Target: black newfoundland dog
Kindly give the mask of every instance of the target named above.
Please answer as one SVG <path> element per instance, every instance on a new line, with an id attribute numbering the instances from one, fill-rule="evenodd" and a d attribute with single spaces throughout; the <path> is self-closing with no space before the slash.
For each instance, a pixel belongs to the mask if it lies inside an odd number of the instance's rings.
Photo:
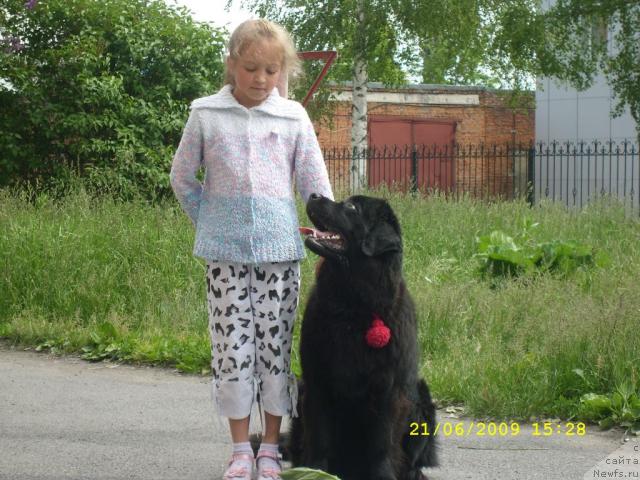
<path id="1" fill-rule="evenodd" d="M 307 212 L 316 229 L 302 228 L 306 247 L 326 259 L 319 270 L 316 284 L 309 298 L 302 325 L 300 351 L 303 374 L 299 404 L 299 417 L 293 419 L 288 448 L 293 465 L 320 469 L 338 476 L 343 480 L 416 480 L 424 478 L 420 468 L 436 465 L 435 437 L 423 435 L 410 435 L 412 422 L 421 425 L 419 433 L 435 431 L 435 411 L 427 385 L 419 376 L 416 314 L 402 275 L 402 241 L 399 223 L 389 204 L 381 199 L 355 195 L 341 203 L 313 194 L 307 204 Z"/>

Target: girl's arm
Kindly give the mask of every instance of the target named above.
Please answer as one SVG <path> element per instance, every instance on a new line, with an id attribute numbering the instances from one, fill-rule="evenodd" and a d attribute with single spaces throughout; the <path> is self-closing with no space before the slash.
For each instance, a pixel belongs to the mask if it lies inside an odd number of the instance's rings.
<path id="1" fill-rule="evenodd" d="M 191 110 L 178 148 L 174 156 L 170 176 L 171 186 L 181 206 L 195 225 L 197 221 L 198 214 L 202 192 L 202 183 L 196 179 L 196 175 L 202 164 L 203 155 L 202 148 L 202 135 L 197 110 Z"/>
<path id="2" fill-rule="evenodd" d="M 304 110 L 303 124 L 297 139 L 295 158 L 295 174 L 296 186 L 305 203 L 313 192 L 324 196 L 333 199 L 333 194 L 326 167 L 314 129 L 313 124 Z"/>

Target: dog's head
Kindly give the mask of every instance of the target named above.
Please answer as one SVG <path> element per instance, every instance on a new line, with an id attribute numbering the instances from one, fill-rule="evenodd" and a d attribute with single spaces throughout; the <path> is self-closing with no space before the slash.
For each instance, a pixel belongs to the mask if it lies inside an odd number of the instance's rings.
<path id="1" fill-rule="evenodd" d="M 361 195 L 353 196 L 342 202 L 335 202 L 325 197 L 313 194 L 309 200 L 306 208 L 309 218 L 317 229 L 301 228 L 301 232 L 305 235 L 305 245 L 316 254 L 329 259 L 345 258 L 351 260 L 381 256 L 402 251 L 401 231 L 398 220 L 390 206 L 385 200 Z"/>

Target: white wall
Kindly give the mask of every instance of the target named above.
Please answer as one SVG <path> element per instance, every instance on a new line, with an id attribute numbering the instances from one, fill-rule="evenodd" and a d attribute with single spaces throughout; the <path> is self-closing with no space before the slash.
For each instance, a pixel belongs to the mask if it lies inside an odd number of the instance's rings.
<path id="1" fill-rule="evenodd" d="M 626 139 L 634 142 L 637 138 L 636 125 L 627 108 L 621 117 L 612 118 L 611 113 L 616 103 L 612 90 L 603 76 L 599 76 L 592 87 L 587 90 L 581 92 L 560 83 L 556 79 L 544 78 L 539 80 L 536 95 L 536 140 L 547 143 L 552 141 L 567 142 L 591 141 L 595 140 L 604 141 L 612 140 L 619 142 Z M 608 33 L 608 47 L 611 51 L 615 48 L 611 27 Z M 556 0 L 544 0 L 542 8 L 547 10 Z"/>
<path id="2" fill-rule="evenodd" d="M 606 141 L 610 139 L 619 142 L 625 139 L 634 141 L 637 137 L 635 122 L 627 109 L 621 117 L 612 118 L 611 112 L 615 104 L 612 91 L 603 77 L 599 77 L 594 85 L 588 90 L 580 92 L 560 84 L 555 79 L 545 78 L 538 82 L 539 86 L 536 95 L 536 140 L 548 143 L 555 140 L 561 142 L 594 141 L 592 140 Z"/>
<path id="3" fill-rule="evenodd" d="M 536 150 L 534 194 L 537 202 L 546 199 L 562 202 L 570 207 L 580 207 L 593 199 L 604 195 L 616 197 L 633 212 L 640 211 L 640 156 L 638 152 L 636 124 L 628 109 L 619 117 L 613 118 L 611 113 L 616 104 L 612 89 L 601 74 L 591 88 L 580 92 L 554 79 L 548 78 L 539 79 L 536 94 L 536 142 L 544 142 Z M 608 47 L 611 51 L 615 48 L 611 27 L 608 33 Z M 548 8 L 556 0 L 543 0 L 543 8 Z M 561 142 L 554 146 L 551 142 Z M 616 143 L 610 145 L 610 140 Z"/>

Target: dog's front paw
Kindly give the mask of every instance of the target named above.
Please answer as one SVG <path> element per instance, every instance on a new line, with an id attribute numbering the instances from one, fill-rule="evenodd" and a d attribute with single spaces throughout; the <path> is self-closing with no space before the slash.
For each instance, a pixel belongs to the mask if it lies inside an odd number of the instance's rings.
<path id="1" fill-rule="evenodd" d="M 369 479 L 374 480 L 397 480 L 397 477 L 393 474 L 382 474 L 378 475 L 374 474 L 368 477 Z"/>
<path id="2" fill-rule="evenodd" d="M 320 470 L 326 472 L 328 471 L 328 460 L 325 458 L 310 458 L 312 459 L 308 459 L 308 461 L 304 462 L 306 467 L 313 469 Z"/>
<path id="3" fill-rule="evenodd" d="M 311 469 L 312 468 L 326 472 L 328 471 L 328 461 L 324 460 L 323 460 L 312 463 Z"/>
<path id="4" fill-rule="evenodd" d="M 373 466 L 367 479 L 376 480 L 398 480 L 393 468 L 390 459 L 382 460 L 379 464 Z"/>

